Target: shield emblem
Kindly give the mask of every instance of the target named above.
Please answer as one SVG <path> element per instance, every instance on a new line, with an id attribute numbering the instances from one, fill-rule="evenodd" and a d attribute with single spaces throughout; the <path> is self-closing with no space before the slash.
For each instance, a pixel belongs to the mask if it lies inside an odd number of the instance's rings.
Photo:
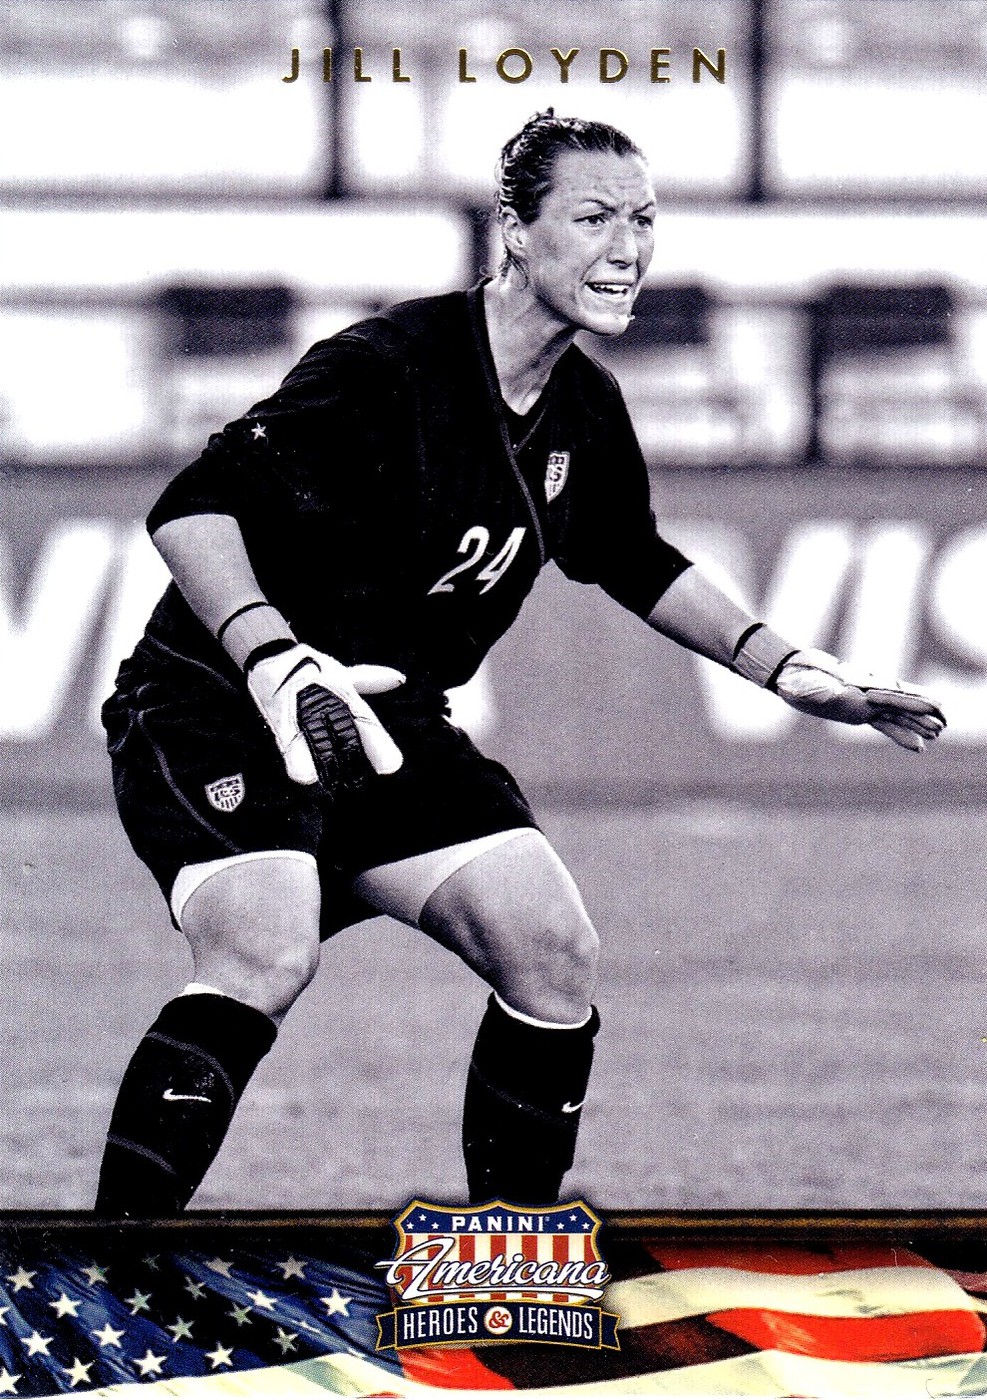
<path id="1" fill-rule="evenodd" d="M 205 785 L 205 791 L 208 801 L 216 810 L 226 813 L 232 813 L 241 803 L 245 794 L 243 774 L 236 774 L 224 777 Z"/>
<path id="2" fill-rule="evenodd" d="M 560 494 L 566 482 L 569 466 L 569 452 L 551 452 L 548 458 L 545 481 L 545 489 L 546 499 L 549 503 Z"/>
<path id="3" fill-rule="evenodd" d="M 561 1344 L 620 1350 L 617 1334 L 619 1316 L 598 1306 L 611 1276 L 595 1241 L 601 1220 L 581 1199 L 542 1209 L 511 1205 L 499 1199 L 465 1206 L 449 1206 L 415 1199 L 394 1221 L 398 1236 L 397 1254 L 377 1265 L 387 1268 L 386 1281 L 400 1300 L 390 1312 L 378 1314 L 378 1350 L 448 1343 L 543 1341 L 548 1337 Z"/>

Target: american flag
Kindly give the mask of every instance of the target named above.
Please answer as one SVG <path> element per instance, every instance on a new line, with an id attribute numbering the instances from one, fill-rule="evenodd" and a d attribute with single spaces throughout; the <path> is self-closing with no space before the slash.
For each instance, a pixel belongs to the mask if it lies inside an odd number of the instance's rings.
<path id="1" fill-rule="evenodd" d="M 376 1352 L 376 1315 L 394 1304 L 372 1264 L 380 1248 L 338 1244 L 332 1230 L 247 1235 L 233 1228 L 209 1237 L 219 1248 L 199 1248 L 195 1230 L 148 1237 L 121 1232 L 52 1229 L 5 1231 L 0 1247 L 0 1396 L 90 1395 L 131 1397 L 143 1392 L 199 1400 L 227 1397 L 317 1400 L 318 1395 L 409 1397 L 489 1390 L 525 1390 L 531 1395 L 614 1396 L 917 1397 L 987 1396 L 984 1275 L 949 1271 L 904 1247 L 872 1242 L 805 1248 L 792 1243 L 669 1242 L 659 1237 L 612 1238 L 603 1250 L 615 1278 L 603 1302 L 622 1317 L 620 1353 L 526 1343 Z"/>

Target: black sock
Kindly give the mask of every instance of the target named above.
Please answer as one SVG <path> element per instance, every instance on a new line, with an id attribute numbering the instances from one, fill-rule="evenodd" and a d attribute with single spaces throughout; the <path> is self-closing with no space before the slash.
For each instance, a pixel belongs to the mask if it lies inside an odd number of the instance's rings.
<path id="1" fill-rule="evenodd" d="M 593 1040 L 600 1023 L 595 1007 L 586 1025 L 569 1028 L 535 1027 L 508 1014 L 492 994 L 477 1036 L 467 1082 L 463 1119 L 463 1147 L 471 1203 L 500 1198 L 512 1204 L 545 1205 L 558 1201 L 563 1175 L 571 1166 L 593 1055 Z"/>
<path id="2" fill-rule="evenodd" d="M 167 1217 L 183 1210 L 219 1150 L 240 1097 L 260 1059 L 270 1050 L 277 1032 L 273 1021 L 261 1012 L 232 998 L 210 992 L 181 995 L 167 1003 L 140 1043 L 125 1072 L 113 1111 L 100 1176 L 95 1211 L 104 1217 Z"/>

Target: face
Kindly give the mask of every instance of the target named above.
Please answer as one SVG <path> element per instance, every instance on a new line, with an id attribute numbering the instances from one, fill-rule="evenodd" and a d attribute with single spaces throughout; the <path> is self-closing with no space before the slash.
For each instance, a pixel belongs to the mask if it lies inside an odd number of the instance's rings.
<path id="1" fill-rule="evenodd" d="M 557 322 L 604 335 L 621 335 L 629 322 L 636 297 L 653 254 L 656 202 L 644 163 L 638 156 L 566 151 L 556 157 L 552 188 L 544 197 L 536 220 L 526 226 L 510 214 L 505 222 L 505 239 L 516 240 L 516 249 L 536 297 Z"/>

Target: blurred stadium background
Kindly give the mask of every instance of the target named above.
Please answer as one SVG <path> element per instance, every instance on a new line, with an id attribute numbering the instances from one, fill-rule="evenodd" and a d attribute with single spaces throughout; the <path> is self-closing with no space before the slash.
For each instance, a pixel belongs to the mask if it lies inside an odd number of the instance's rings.
<path id="1" fill-rule="evenodd" d="M 783 632 L 934 687 L 952 724 L 938 751 L 916 760 L 873 736 L 812 724 L 730 676 L 656 641 L 602 598 L 547 574 L 515 630 L 456 702 L 461 721 L 516 771 L 582 885 L 607 944 L 600 1003 L 606 1028 L 574 1182 L 599 1205 L 628 1207 L 987 1206 L 987 1020 L 981 1009 L 987 778 L 987 517 L 982 480 L 987 435 L 986 0 L 575 0 L 539 5 L 489 0 L 239 0 L 8 0 L 0 5 L 0 300 L 0 850 L 4 872 L 0 1207 L 86 1206 L 115 1086 L 130 1050 L 162 999 L 186 981 L 187 959 L 152 885 L 117 829 L 95 713 L 164 581 L 141 518 L 162 485 L 214 428 L 263 395 L 308 344 L 392 300 L 465 286 L 497 259 L 488 213 L 496 150 L 530 113 L 546 106 L 623 125 L 652 158 L 662 207 L 654 264 L 630 332 L 594 348 L 618 373 L 642 439 L 664 527 Z M 416 1194 L 459 1195 L 458 1102 L 482 992 L 449 957 L 381 919 L 339 937 L 264 1069 L 197 1204 L 254 1207 L 392 1206 Z M 531 54 L 531 78 L 507 84 L 494 66 L 508 47 Z M 626 54 L 626 78 L 600 83 L 598 50 Z M 550 48 L 581 49 L 564 88 Z M 411 82 L 390 81 L 394 47 Z M 477 82 L 457 82 L 458 47 Z M 355 46 L 371 83 L 352 81 Z M 323 48 L 333 48 L 333 81 L 323 82 Z M 711 60 L 693 82 L 693 48 Z M 651 82 L 652 49 L 669 65 Z"/>

